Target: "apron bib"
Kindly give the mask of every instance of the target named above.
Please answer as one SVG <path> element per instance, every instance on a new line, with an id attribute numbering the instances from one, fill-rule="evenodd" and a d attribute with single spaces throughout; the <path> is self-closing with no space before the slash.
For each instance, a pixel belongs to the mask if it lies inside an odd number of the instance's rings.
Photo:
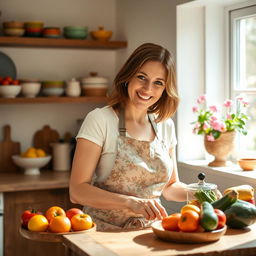
<path id="1" fill-rule="evenodd" d="M 109 176 L 102 182 L 95 182 L 94 185 L 102 189 L 112 192 L 147 199 L 156 199 L 160 202 L 160 197 L 164 187 L 170 178 L 172 170 L 172 161 L 169 155 L 169 152 L 164 143 L 158 139 L 157 128 L 152 115 L 149 115 L 149 119 L 155 132 L 155 138 L 152 142 L 146 141 L 140 141 L 126 136 L 126 131 L 124 121 L 124 112 L 121 110 L 119 120 L 119 136 L 117 140 L 117 153 L 114 165 Z M 119 210 L 112 210 L 98 209 L 86 206 L 82 209 L 91 216 L 93 220 L 97 225 L 97 230 L 108 230 L 128 228 L 140 228 L 149 227 L 154 221 L 147 220 L 141 215 L 125 209 Z"/>

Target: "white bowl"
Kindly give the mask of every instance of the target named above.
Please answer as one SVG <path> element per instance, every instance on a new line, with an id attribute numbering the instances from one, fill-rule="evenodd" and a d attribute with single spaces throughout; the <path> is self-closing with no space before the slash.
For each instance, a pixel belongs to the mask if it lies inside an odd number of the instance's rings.
<path id="1" fill-rule="evenodd" d="M 27 98 L 34 98 L 39 92 L 41 87 L 41 83 L 39 82 L 24 82 L 26 83 L 21 83 L 21 87 L 22 87 L 21 91 L 23 95 Z"/>
<path id="2" fill-rule="evenodd" d="M 21 86 L 19 85 L 0 85 L 0 96 L 1 96 L 5 98 L 14 98 L 19 94 L 21 90 Z"/>
<path id="3" fill-rule="evenodd" d="M 40 173 L 40 168 L 48 164 L 51 159 L 51 156 L 42 157 L 34 158 L 30 158 L 22 157 L 19 155 L 13 155 L 12 158 L 14 163 L 25 170 L 25 175 L 39 175 Z"/>
<path id="4" fill-rule="evenodd" d="M 64 88 L 43 88 L 42 91 L 44 95 L 49 96 L 61 96 L 64 92 Z"/>

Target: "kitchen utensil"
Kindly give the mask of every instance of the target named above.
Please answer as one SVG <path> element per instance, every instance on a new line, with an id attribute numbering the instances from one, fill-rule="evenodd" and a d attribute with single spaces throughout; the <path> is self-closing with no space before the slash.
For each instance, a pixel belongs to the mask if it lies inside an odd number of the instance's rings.
<path id="1" fill-rule="evenodd" d="M 114 32 L 105 30 L 104 31 L 104 27 L 100 26 L 98 30 L 94 31 L 91 31 L 90 34 L 93 39 L 101 41 L 108 41 L 111 37 L 113 33 Z"/>
<path id="2" fill-rule="evenodd" d="M 47 96 L 62 96 L 60 95 L 64 94 L 64 88 L 43 88 L 42 91 L 43 94 Z"/>
<path id="3" fill-rule="evenodd" d="M 20 155 L 13 155 L 12 158 L 15 164 L 20 167 L 24 169 L 24 174 L 27 175 L 39 175 L 40 173 L 40 168 L 41 168 L 47 165 L 51 159 L 51 156 L 40 157 L 34 158 L 21 157 Z"/>
<path id="4" fill-rule="evenodd" d="M 36 131 L 33 138 L 33 143 L 34 147 L 43 149 L 48 155 L 52 155 L 52 150 L 50 145 L 51 143 L 55 143 L 59 141 L 59 134 L 56 130 L 52 129 L 51 129 L 49 125 L 45 125 L 43 128 L 43 129 Z"/>
<path id="5" fill-rule="evenodd" d="M 64 35 L 66 38 L 77 39 L 85 39 L 87 37 L 88 33 L 88 27 L 78 26 L 65 26 L 64 29 Z"/>
<path id="6" fill-rule="evenodd" d="M 2 52 L 0 52 L 0 76 L 5 77 L 5 76 L 9 76 L 13 78 L 14 79 L 16 79 L 16 68 L 15 64 L 11 58 L 9 56 Z"/>
<path id="7" fill-rule="evenodd" d="M 13 172 L 18 170 L 18 167 L 13 163 L 12 159 L 12 155 L 16 154 L 20 154 L 20 143 L 18 142 L 13 142 L 11 139 L 11 129 L 10 125 L 5 125 L 3 128 L 4 133 L 3 134 L 3 140 L 4 141 L 0 142 L 0 172 Z"/>
<path id="8" fill-rule="evenodd" d="M 71 158 L 70 153 L 71 149 L 71 145 L 70 143 L 66 143 L 62 142 L 64 143 L 51 143 L 50 145 L 52 146 L 53 164 L 53 170 L 58 171 L 70 171 L 71 163 Z"/>
<path id="9" fill-rule="evenodd" d="M 27 98 L 33 98 L 40 92 L 41 84 L 40 82 L 22 82 L 21 85 L 21 91 L 23 95 Z"/>
<path id="10" fill-rule="evenodd" d="M 189 203 L 192 201 L 197 200 L 199 199 L 195 196 L 196 192 L 197 194 L 202 192 L 207 193 L 215 193 L 216 197 L 217 195 L 217 184 L 207 183 L 203 180 L 205 179 L 205 174 L 203 173 L 199 173 L 198 178 L 199 179 L 198 183 L 194 183 L 187 185 L 187 203 Z"/>
<path id="11" fill-rule="evenodd" d="M 72 97 L 76 97 L 80 96 L 81 92 L 80 82 L 78 81 L 74 78 L 73 78 L 69 81 L 67 81 L 65 91 L 66 95 Z"/>
<path id="12" fill-rule="evenodd" d="M 0 96 L 4 98 L 14 98 L 19 94 L 21 90 L 21 86 L 19 85 L 7 85 L 1 86 L 0 84 Z"/>
<path id="13" fill-rule="evenodd" d="M 243 159 L 239 159 L 238 162 L 239 166 L 245 171 L 251 171 L 255 169 L 256 169 L 256 158 L 241 158 Z"/>
<path id="14" fill-rule="evenodd" d="M 155 222 L 152 225 L 152 229 L 155 235 L 159 238 L 163 240 L 172 242 L 181 243 L 198 243 L 213 242 L 219 240 L 225 233 L 227 229 L 226 225 L 222 228 L 217 230 L 204 232 L 191 232 L 171 231 L 165 230 L 162 226 L 162 221 L 160 220 Z"/>

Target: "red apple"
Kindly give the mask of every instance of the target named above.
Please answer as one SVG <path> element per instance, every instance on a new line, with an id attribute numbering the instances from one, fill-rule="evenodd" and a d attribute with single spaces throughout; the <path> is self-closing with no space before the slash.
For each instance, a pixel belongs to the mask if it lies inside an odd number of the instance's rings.
<path id="1" fill-rule="evenodd" d="M 19 80 L 13 80 L 12 83 L 12 85 L 19 85 L 20 84 Z"/>
<path id="2" fill-rule="evenodd" d="M 84 213 L 81 209 L 77 208 L 71 208 L 66 211 L 66 216 L 71 220 L 72 217 L 77 214 L 84 214 Z"/>
<path id="3" fill-rule="evenodd" d="M 10 84 L 9 81 L 5 80 L 1 81 L 1 84 L 4 85 L 9 85 Z"/>

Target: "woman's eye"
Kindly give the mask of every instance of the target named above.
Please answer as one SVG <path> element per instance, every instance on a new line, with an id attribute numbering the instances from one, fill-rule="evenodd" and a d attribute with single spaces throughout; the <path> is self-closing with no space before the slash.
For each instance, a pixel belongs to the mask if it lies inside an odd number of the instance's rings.
<path id="1" fill-rule="evenodd" d="M 164 83 L 161 81 L 155 81 L 155 84 L 160 86 L 164 86 Z"/>
<path id="2" fill-rule="evenodd" d="M 145 80 L 146 78 L 142 75 L 138 75 L 137 78 L 141 80 Z"/>

